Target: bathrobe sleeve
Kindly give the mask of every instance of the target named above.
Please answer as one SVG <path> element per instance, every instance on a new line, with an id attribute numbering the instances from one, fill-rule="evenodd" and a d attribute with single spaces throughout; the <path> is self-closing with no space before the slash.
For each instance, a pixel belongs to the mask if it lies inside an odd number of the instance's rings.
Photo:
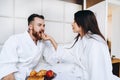
<path id="1" fill-rule="evenodd" d="M 18 62 L 18 57 L 16 53 L 16 47 L 17 49 L 16 44 L 16 42 L 14 37 L 13 36 L 9 38 L 5 43 L 1 51 L 0 56 L 0 80 L 5 76 L 9 74 L 17 71 L 16 64 L 17 60 Z"/>
<path id="2" fill-rule="evenodd" d="M 112 80 L 111 75 L 112 77 L 112 67 L 111 60 L 107 45 L 100 42 L 94 41 L 96 42 L 94 42 L 90 45 L 89 46 L 90 50 L 88 52 L 88 70 L 89 80 Z"/>
<path id="3" fill-rule="evenodd" d="M 51 43 L 47 43 L 45 49 L 44 53 L 43 54 L 45 59 L 49 64 L 54 65 L 59 63 L 63 63 L 67 62 L 70 63 L 68 62 L 73 62 L 74 57 L 73 57 L 72 53 L 74 53 L 71 51 L 75 51 L 71 49 L 67 49 L 68 47 L 69 46 L 58 45 L 58 47 L 56 51 L 55 50 Z"/>
<path id="4" fill-rule="evenodd" d="M 43 57 L 46 62 L 51 65 L 53 65 L 57 63 L 60 55 L 58 55 L 57 51 L 56 51 L 50 41 L 46 41 L 44 47 L 45 45 L 43 53 Z"/>

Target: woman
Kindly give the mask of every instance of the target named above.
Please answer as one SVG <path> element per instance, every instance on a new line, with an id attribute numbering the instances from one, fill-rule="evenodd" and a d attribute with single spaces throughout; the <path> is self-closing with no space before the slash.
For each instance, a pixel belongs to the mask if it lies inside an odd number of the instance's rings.
<path id="1" fill-rule="evenodd" d="M 76 36 L 75 41 L 74 43 L 70 49 L 66 49 L 59 46 L 57 48 L 57 53 L 53 55 L 52 56 L 52 57 L 48 59 L 46 58 L 47 61 L 52 64 L 56 60 L 52 61 L 56 57 L 58 61 L 55 62 L 60 63 L 68 63 L 73 64 L 77 66 L 78 66 L 76 71 L 75 72 L 73 68 L 74 73 L 79 73 L 79 79 L 77 80 L 120 80 L 120 79 L 113 75 L 112 72 L 112 65 L 110 56 L 107 44 L 104 37 L 101 33 L 99 29 L 97 21 L 95 16 L 93 12 L 89 10 L 81 10 L 83 11 L 79 11 L 74 14 L 74 23 L 73 21 L 72 26 L 73 32 L 78 33 L 77 38 Z M 48 55 L 47 53 L 45 56 Z M 60 66 L 63 67 L 65 66 Z M 71 80 L 73 80 L 72 78 Z M 78 71 L 80 72 L 77 72 Z"/>

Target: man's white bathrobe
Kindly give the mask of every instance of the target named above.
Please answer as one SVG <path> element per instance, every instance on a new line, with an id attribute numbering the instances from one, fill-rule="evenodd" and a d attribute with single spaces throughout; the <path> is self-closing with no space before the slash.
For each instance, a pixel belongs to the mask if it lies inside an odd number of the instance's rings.
<path id="1" fill-rule="evenodd" d="M 41 58 L 41 57 L 45 49 L 45 47 L 49 47 L 49 48 L 46 49 L 50 51 L 53 50 L 54 50 L 53 47 L 51 47 L 47 44 L 50 44 L 47 42 L 38 41 L 36 46 L 35 44 L 30 36 L 26 30 L 26 32 L 22 34 L 18 34 L 11 37 L 6 41 L 4 45 L 0 54 L 0 79 L 9 74 L 13 72 L 14 72 L 14 73 L 16 80 L 25 80 L 26 76 L 28 76 L 31 70 L 33 70 L 37 65 L 40 62 Z M 50 48 L 52 49 L 50 50 L 49 50 Z"/>
<path id="2" fill-rule="evenodd" d="M 120 79 L 112 74 L 112 65 L 110 55 L 108 49 L 108 47 L 105 41 L 99 36 L 94 34 L 88 33 L 82 38 L 83 39 L 79 38 L 75 45 L 71 48 L 69 47 L 70 49 L 63 47 L 58 46 L 57 53 L 53 53 L 52 55 L 48 54 L 52 57 L 46 58 L 46 60 L 47 62 L 52 64 L 54 65 L 53 70 L 59 73 L 55 80 L 115 80 L 120 80 Z M 61 79 L 59 75 L 63 76 Z M 48 56 L 49 55 L 47 54 L 44 56 Z M 56 62 L 57 64 L 54 63 Z"/>

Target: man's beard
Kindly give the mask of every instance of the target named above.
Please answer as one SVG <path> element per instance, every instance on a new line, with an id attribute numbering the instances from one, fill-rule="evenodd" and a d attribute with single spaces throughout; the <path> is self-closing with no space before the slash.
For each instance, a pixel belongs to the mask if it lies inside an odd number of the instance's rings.
<path id="1" fill-rule="evenodd" d="M 45 32 L 42 30 L 38 32 L 36 32 L 33 28 L 32 34 L 36 39 L 37 40 L 42 40 L 42 32 Z"/>

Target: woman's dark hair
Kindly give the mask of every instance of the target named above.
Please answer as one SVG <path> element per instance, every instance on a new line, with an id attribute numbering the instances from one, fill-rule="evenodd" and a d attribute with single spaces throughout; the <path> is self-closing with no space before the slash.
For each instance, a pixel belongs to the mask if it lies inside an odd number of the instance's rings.
<path id="1" fill-rule="evenodd" d="M 34 21 L 34 18 L 37 17 L 43 19 L 44 19 L 44 16 L 42 15 L 35 14 L 31 14 L 28 18 L 28 25 L 32 22 L 30 21 Z"/>
<path id="2" fill-rule="evenodd" d="M 97 21 L 95 16 L 93 12 L 89 10 L 83 10 L 76 12 L 74 15 L 74 19 L 78 26 L 82 28 L 84 34 L 85 34 L 89 31 L 91 31 L 92 34 L 96 34 L 100 36 L 105 40 L 104 36 L 102 35 L 99 29 Z M 76 42 L 77 42 L 80 35 L 79 33 L 75 38 L 76 40 L 74 44 L 73 43 L 73 47 Z"/>

